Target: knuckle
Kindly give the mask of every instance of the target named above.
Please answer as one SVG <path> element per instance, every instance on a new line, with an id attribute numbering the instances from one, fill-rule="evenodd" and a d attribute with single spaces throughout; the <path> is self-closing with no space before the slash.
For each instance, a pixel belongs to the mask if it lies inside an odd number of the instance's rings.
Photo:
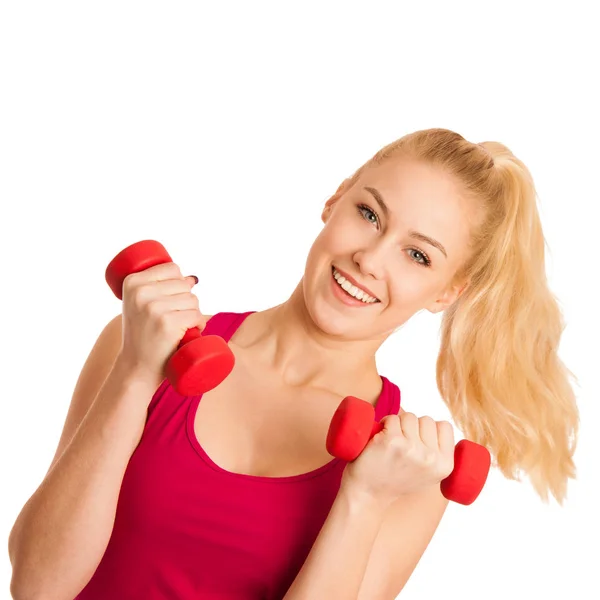
<path id="1" fill-rule="evenodd" d="M 137 273 L 131 273 L 126 276 L 123 281 L 122 286 L 123 290 L 129 292 L 135 287 L 137 280 Z"/>
<path id="2" fill-rule="evenodd" d="M 174 279 L 178 278 L 182 279 L 183 277 L 180 267 L 175 263 L 170 263 L 169 266 L 169 275 L 171 275 Z"/>
<path id="3" fill-rule="evenodd" d="M 438 456 L 436 452 L 430 449 L 426 448 L 423 454 L 423 461 L 424 465 L 428 468 L 435 468 L 439 466 Z"/>
<path id="4" fill-rule="evenodd" d="M 133 296 L 134 298 L 134 303 L 138 308 L 142 306 L 146 303 L 149 298 L 150 289 L 148 285 L 141 285 L 136 288 Z"/>
<path id="5" fill-rule="evenodd" d="M 171 319 L 172 321 L 171 313 L 165 312 L 158 315 L 157 318 L 158 326 L 161 333 L 165 333 L 167 331 L 171 328 Z"/>
<path id="6" fill-rule="evenodd" d="M 400 415 L 399 416 L 400 421 L 402 424 L 407 423 L 405 424 L 413 423 L 417 421 L 417 417 L 414 413 L 406 412 L 405 412 Z"/>
<path id="7" fill-rule="evenodd" d="M 424 416 L 419 419 L 419 427 L 421 431 L 426 431 L 434 433 L 437 433 L 436 421 L 432 417 Z"/>
<path id="8" fill-rule="evenodd" d="M 160 304 L 157 300 L 153 300 L 144 304 L 144 309 L 149 316 L 153 318 L 164 318 L 165 315 L 162 313 Z"/>
<path id="9" fill-rule="evenodd" d="M 410 446 L 403 437 L 396 435 L 388 436 L 386 443 L 385 441 L 387 447 L 393 456 L 397 457 L 405 455 L 410 452 Z"/>
<path id="10" fill-rule="evenodd" d="M 412 440 L 408 440 L 405 438 L 399 438 L 399 442 L 397 446 L 397 455 L 404 460 L 415 463 L 419 461 L 419 450 L 416 443 Z"/>
<path id="11" fill-rule="evenodd" d="M 454 440 L 454 429 L 451 423 L 447 421 L 440 421 L 437 425 L 438 429 L 438 433 L 447 436 L 449 439 Z"/>
<path id="12" fill-rule="evenodd" d="M 392 428 L 400 422 L 398 415 L 396 415 L 390 414 L 392 415 L 387 415 L 383 417 L 379 422 L 383 425 L 389 426 L 383 430 L 389 433 L 390 431 L 390 425 Z"/>

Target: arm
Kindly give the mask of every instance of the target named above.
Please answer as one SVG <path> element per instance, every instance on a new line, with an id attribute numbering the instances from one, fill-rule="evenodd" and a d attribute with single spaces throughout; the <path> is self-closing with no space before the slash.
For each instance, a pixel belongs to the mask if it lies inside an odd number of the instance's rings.
<path id="1" fill-rule="evenodd" d="M 369 558 L 370 553 L 383 521 L 383 516 L 377 505 L 367 496 L 355 495 L 341 487 L 327 518 L 306 560 L 283 600 L 311 600 L 317 598 L 336 598 L 336 600 L 356 600 Z"/>
<path id="2" fill-rule="evenodd" d="M 370 497 L 353 495 L 351 491 L 341 488 L 327 519 L 306 561 L 283 600 L 311 600 L 315 598 L 335 598 L 339 600 L 394 600 L 408 580 L 429 543 L 449 502 L 441 494 L 439 484 L 431 488 L 401 497 L 384 511 Z"/>
<path id="3" fill-rule="evenodd" d="M 430 489 L 409 495 L 395 502 L 387 511 L 384 523 L 375 541 L 357 599 L 362 600 L 393 600 L 400 594 L 432 539 L 448 506 L 448 501 L 442 494 L 437 483 Z"/>
<path id="4" fill-rule="evenodd" d="M 154 383 L 138 380 L 114 361 L 116 351 L 120 346 L 120 320 L 116 319 L 106 327 L 87 360 L 75 390 L 60 443 L 47 475 L 19 514 L 9 536 L 9 555 L 12 566 L 11 593 L 15 599 L 27 598 L 71 599 L 80 591 L 93 575 L 110 539 L 120 487 L 126 466 L 141 437 L 147 413 L 148 399 L 155 389 Z"/>

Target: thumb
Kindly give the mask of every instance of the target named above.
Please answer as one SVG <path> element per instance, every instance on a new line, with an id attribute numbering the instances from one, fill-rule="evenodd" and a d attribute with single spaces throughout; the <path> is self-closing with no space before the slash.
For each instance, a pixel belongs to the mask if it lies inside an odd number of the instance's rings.
<path id="1" fill-rule="evenodd" d="M 380 420 L 380 422 L 383 427 L 383 429 L 380 433 L 391 436 L 402 435 L 402 430 L 399 417 L 397 414 L 390 414 L 392 415 L 387 415 Z"/>
<path id="2" fill-rule="evenodd" d="M 387 415 L 379 421 L 382 429 L 375 434 L 369 441 L 365 450 L 370 447 L 375 447 L 387 444 L 390 439 L 402 434 L 401 427 L 399 422 L 398 415 Z"/>
<path id="3" fill-rule="evenodd" d="M 196 285 L 198 282 L 199 281 L 197 276 L 193 275 L 190 275 L 185 278 L 185 279 L 194 285 Z"/>

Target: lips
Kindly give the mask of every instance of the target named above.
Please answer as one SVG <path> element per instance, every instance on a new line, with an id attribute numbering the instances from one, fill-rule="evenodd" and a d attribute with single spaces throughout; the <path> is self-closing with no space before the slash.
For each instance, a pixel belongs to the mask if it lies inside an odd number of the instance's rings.
<path id="1" fill-rule="evenodd" d="M 353 278 L 348 274 L 339 268 L 332 264 L 332 271 L 334 269 L 347 280 L 353 285 L 365 292 L 371 296 L 377 299 L 378 303 L 380 301 L 376 294 L 372 292 L 369 288 L 359 283 Z"/>

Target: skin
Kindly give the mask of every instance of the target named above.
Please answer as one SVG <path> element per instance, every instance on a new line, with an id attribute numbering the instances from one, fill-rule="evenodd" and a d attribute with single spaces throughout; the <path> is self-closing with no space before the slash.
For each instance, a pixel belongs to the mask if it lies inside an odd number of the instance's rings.
<path id="1" fill-rule="evenodd" d="M 335 382 L 342 378 L 363 388 L 365 381 L 379 382 L 374 354 L 387 338 L 412 316 L 423 309 L 435 314 L 453 304 L 464 288 L 464 282 L 452 286 L 451 281 L 456 271 L 467 257 L 469 228 L 474 215 L 452 178 L 434 167 L 403 158 L 391 160 L 365 170 L 351 188 L 347 179 L 326 203 L 322 213 L 323 228 L 309 251 L 303 276 L 290 298 L 282 304 L 263 312 L 252 343 L 254 354 L 264 366 L 277 372 L 287 385 L 335 389 Z M 360 284 L 369 288 L 380 301 L 367 307 L 355 308 L 344 305 L 331 293 L 332 264 L 349 274 Z M 442 243 L 448 256 L 427 243 L 407 237 L 409 228 L 419 231 Z M 372 194 L 364 190 L 365 186 L 377 188 L 389 209 L 387 219 Z M 423 252 L 431 259 L 431 266 L 425 268 Z M 366 205 L 378 215 L 366 208 L 357 211 L 360 204 Z"/>
<path id="2" fill-rule="evenodd" d="M 396 329 L 422 309 L 436 314 L 454 303 L 469 282 L 452 283 L 455 273 L 468 255 L 469 227 L 475 217 L 451 178 L 430 166 L 405 160 L 389 162 L 365 171 L 351 188 L 346 180 L 328 201 L 321 216 L 325 226 L 309 251 L 304 276 L 287 302 L 269 311 L 270 327 L 259 347 L 264 359 L 277 366 L 288 380 L 333 387 L 337 377 L 355 378 L 356 385 L 369 374 L 376 377 L 375 352 Z M 304 565 L 285 596 L 285 600 L 301 600 L 314 597 L 331 597 L 364 600 L 388 600 L 400 593 L 434 533 L 447 505 L 439 490 L 439 481 L 450 473 L 454 443 L 451 424 L 403 412 L 383 418 L 384 430 L 376 436 L 357 460 L 347 465 L 337 499 Z M 336 265 L 371 290 L 381 302 L 359 308 L 348 307 L 335 298 L 331 290 L 331 264 Z M 432 237 L 444 246 L 447 257 L 436 248 L 407 237 L 410 228 Z M 365 186 L 378 189 L 390 211 L 387 219 Z M 365 207 L 359 215 L 359 203 L 377 211 L 379 219 Z M 423 251 L 431 259 L 431 267 L 423 266 Z"/>
<path id="3" fill-rule="evenodd" d="M 259 398 L 266 397 L 258 412 L 268 418 L 269 394 L 261 393 L 268 382 L 279 398 L 287 398 L 280 384 L 296 389 L 288 405 L 304 414 L 322 412 L 303 422 L 307 431 L 329 424 L 323 407 L 328 401 L 333 409 L 344 395 L 339 385 L 365 399 L 378 397 L 381 383 L 375 364 L 375 353 L 385 340 L 414 314 L 425 309 L 435 314 L 454 303 L 463 288 L 449 283 L 467 255 L 468 226 L 474 217 L 455 183 L 447 175 L 426 165 L 397 159 L 364 171 L 352 187 L 346 180 L 327 202 L 322 212 L 323 228 L 310 249 L 303 277 L 288 300 L 279 306 L 251 315 L 236 334 L 236 366 L 242 383 Z M 433 421 L 408 413 L 384 417 L 385 430 L 376 436 L 358 459 L 347 466 L 340 490 L 325 523 L 296 579 L 286 594 L 285 600 L 320 598 L 383 600 L 394 598 L 402 589 L 437 527 L 447 503 L 440 494 L 437 470 L 453 450 L 452 433 L 442 436 Z M 213 413 L 213 424 L 199 436 L 206 441 L 207 433 L 235 465 L 240 463 L 229 440 L 256 441 L 224 434 L 224 425 L 241 426 L 228 413 L 242 417 L 243 427 L 253 433 L 243 413 L 244 405 L 232 405 L 231 394 L 227 406 L 215 401 L 202 423 Z M 331 264 L 342 269 L 371 290 L 381 301 L 362 308 L 348 307 L 338 300 L 331 290 Z M 63 456 L 53 473 L 68 477 L 75 467 L 65 467 L 65 460 L 75 460 L 81 452 L 94 450 L 90 442 L 68 453 L 60 446 L 52 463 Z M 408 237 L 410 227 L 441 241 L 448 255 Z M 386 218 L 364 185 L 378 189 L 390 209 Z M 117 410 L 109 400 L 117 393 L 109 389 L 104 402 L 96 402 L 90 410 Z M 119 326 L 111 336 L 115 348 L 121 344 L 119 320 L 112 321 Z M 207 395 L 227 395 L 227 380 Z M 319 398 L 319 407 L 298 402 L 298 398 Z M 421 265 L 424 256 L 418 252 L 426 252 L 433 264 L 428 268 Z M 285 409 L 275 413 L 285 431 L 285 415 Z M 86 419 L 88 424 L 111 417 L 107 414 Z M 358 212 L 359 203 L 379 212 L 379 220 L 367 207 Z M 315 439 L 322 445 L 323 427 Z M 121 451 L 121 459 L 132 454 L 127 449 Z M 226 410 L 219 422 L 218 408 Z M 330 393 L 313 394 L 316 389 Z M 62 520 L 56 513 L 53 523 Z"/>

